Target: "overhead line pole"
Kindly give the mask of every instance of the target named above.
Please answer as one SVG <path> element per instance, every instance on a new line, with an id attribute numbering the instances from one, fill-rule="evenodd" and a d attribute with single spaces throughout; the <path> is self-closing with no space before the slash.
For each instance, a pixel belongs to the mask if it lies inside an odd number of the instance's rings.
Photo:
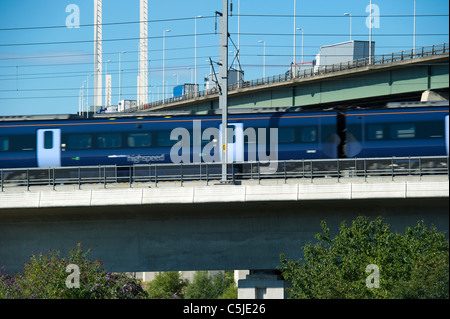
<path id="1" fill-rule="evenodd" d="M 222 149 L 222 176 L 221 183 L 227 183 L 228 181 L 227 177 L 228 145 L 227 137 L 228 137 L 227 131 L 228 125 L 228 53 L 228 0 L 223 0 L 223 10 L 220 19 L 219 52 L 220 58 L 219 81 L 220 92 L 219 93 L 219 106 L 222 112 L 222 129 L 221 133 Z"/>

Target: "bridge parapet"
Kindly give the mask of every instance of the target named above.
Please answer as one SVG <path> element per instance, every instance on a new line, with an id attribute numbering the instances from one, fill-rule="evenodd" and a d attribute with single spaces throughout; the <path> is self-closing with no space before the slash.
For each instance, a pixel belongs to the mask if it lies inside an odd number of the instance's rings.
<path id="1" fill-rule="evenodd" d="M 445 197 L 449 197 L 449 184 L 446 176 L 428 176 L 420 179 L 415 178 L 401 178 L 394 180 L 378 178 L 373 179 L 330 179 L 319 181 L 313 183 L 302 180 L 290 180 L 286 183 L 282 180 L 272 180 L 261 183 L 254 181 L 248 181 L 238 185 L 207 185 L 203 182 L 185 182 L 182 187 L 177 183 L 165 183 L 157 188 L 147 183 L 136 185 L 130 188 L 126 185 L 111 185 L 106 188 L 101 185 L 86 185 L 79 189 L 75 186 L 61 186 L 53 187 L 45 186 L 32 188 L 32 192 L 18 188 L 0 193 L 0 209 L 25 208 L 118 206 L 126 205 L 187 204 L 246 202 L 347 200 L 370 199 L 401 199 Z"/>

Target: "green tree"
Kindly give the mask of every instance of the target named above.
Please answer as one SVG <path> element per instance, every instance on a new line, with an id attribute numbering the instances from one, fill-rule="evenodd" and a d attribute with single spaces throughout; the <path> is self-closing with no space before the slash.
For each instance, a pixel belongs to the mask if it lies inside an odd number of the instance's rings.
<path id="1" fill-rule="evenodd" d="M 234 286 L 234 282 L 233 275 L 228 272 L 224 273 L 220 272 L 212 276 L 206 271 L 199 271 L 194 274 L 193 282 L 189 284 L 186 288 L 185 298 L 190 299 L 209 299 L 228 298 L 232 298 L 232 295 L 230 291 L 230 286 Z"/>
<path id="2" fill-rule="evenodd" d="M 288 260 L 282 253 L 281 258 L 283 265 L 280 269 L 284 278 L 292 283 L 292 288 L 288 290 L 291 298 L 323 299 L 338 298 L 449 298 L 448 288 L 449 284 L 449 243 L 444 234 L 437 232 L 435 227 L 427 228 L 421 220 L 414 228 L 407 227 L 404 234 L 393 233 L 388 225 L 381 217 L 371 221 L 364 217 L 358 217 L 349 228 L 344 221 L 340 226 L 339 234 L 332 238 L 326 222 L 322 220 L 322 232 L 315 236 L 318 242 L 306 244 L 303 248 L 304 258 L 296 261 Z M 366 267 L 371 264 L 379 266 L 380 278 L 380 288 L 367 288 L 366 279 L 369 275 L 366 271 Z"/>
<path id="3" fill-rule="evenodd" d="M 147 291 L 150 299 L 162 299 L 179 298 L 183 298 L 184 293 L 184 289 L 188 283 L 188 282 L 182 279 L 178 271 L 174 271 L 170 272 L 163 272 L 156 274 L 155 279 L 150 282 Z"/>
<path id="4" fill-rule="evenodd" d="M 91 260 L 87 256 L 91 250 L 84 251 L 79 242 L 76 247 L 70 249 L 68 257 L 62 257 L 59 250 L 49 250 L 47 254 L 42 253 L 36 254 L 32 254 L 29 262 L 25 263 L 24 268 L 24 272 L 21 274 L 10 275 L 0 272 L 0 298 L 25 298 L 54 299 L 130 299 L 145 298 L 147 295 L 138 281 L 122 273 L 112 273 L 107 271 L 99 260 Z M 67 265 L 76 265 L 79 271 L 79 287 L 73 287 L 69 288 L 66 281 L 71 273 L 66 271 Z"/>

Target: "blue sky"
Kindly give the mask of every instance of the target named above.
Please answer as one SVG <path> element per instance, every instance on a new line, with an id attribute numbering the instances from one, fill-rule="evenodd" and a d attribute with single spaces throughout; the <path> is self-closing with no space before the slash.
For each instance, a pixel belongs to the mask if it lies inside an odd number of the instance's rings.
<path id="1" fill-rule="evenodd" d="M 77 113 L 79 105 L 79 93 L 84 81 L 89 81 L 90 99 L 92 105 L 93 61 L 93 0 L 0 0 L 0 115 L 56 114 Z M 215 23 L 214 12 L 222 10 L 222 0 L 169 0 L 159 1 L 149 0 L 149 101 L 162 99 L 162 86 L 163 30 L 170 29 L 171 33 L 166 33 L 166 84 L 168 93 L 178 83 L 189 83 L 193 80 L 194 56 L 194 16 L 203 16 L 197 20 L 197 80 L 203 90 L 203 77 L 209 73 L 208 57 L 218 61 L 218 50 L 219 35 L 215 34 Z M 234 15 L 229 20 L 232 39 L 237 44 L 238 7 L 240 3 L 240 43 L 241 61 L 245 74 L 245 81 L 263 76 L 263 48 L 261 40 L 266 42 L 266 76 L 281 74 L 288 69 L 293 58 L 294 0 L 263 1 L 253 0 L 233 0 Z M 366 25 L 368 0 L 344 0 L 340 1 L 320 0 L 313 1 L 297 0 L 296 26 L 304 30 L 303 45 L 304 61 L 312 61 L 321 46 L 349 40 L 350 20 L 344 13 L 352 13 L 352 36 L 354 40 L 368 40 L 369 30 Z M 119 52 L 126 51 L 122 56 L 122 99 L 136 99 L 136 80 L 138 68 L 139 0 L 103 0 L 103 23 L 108 24 L 103 27 L 103 61 L 111 60 L 107 65 L 108 73 L 112 75 L 112 102 L 117 105 L 119 91 Z M 376 55 L 410 49 L 413 45 L 413 0 L 373 0 L 380 10 L 380 28 L 373 28 L 373 39 L 376 43 Z M 449 4 L 447 0 L 416 0 L 416 47 L 448 42 Z M 79 7 L 81 28 L 66 28 L 66 20 L 70 13 L 66 12 L 66 7 L 72 3 Z M 302 42 L 301 31 L 297 31 L 297 63 L 301 60 Z M 230 42 L 230 52 L 235 50 Z"/>

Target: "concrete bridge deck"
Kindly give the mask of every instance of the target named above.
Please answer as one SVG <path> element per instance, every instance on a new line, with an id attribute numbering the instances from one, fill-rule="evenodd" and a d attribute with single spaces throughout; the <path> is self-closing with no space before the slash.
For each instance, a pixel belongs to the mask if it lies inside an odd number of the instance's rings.
<path id="1" fill-rule="evenodd" d="M 83 184 L 80 190 L 78 185 L 65 185 L 52 187 L 46 186 L 32 187 L 29 192 L 23 187 L 6 188 L 4 192 L 0 194 L 0 209 L 59 207 L 83 207 L 129 205 L 221 203 L 238 202 L 281 201 L 334 200 L 408 198 L 418 198 L 449 197 L 448 176 L 424 176 L 420 177 L 408 176 L 406 177 L 396 177 L 394 181 L 389 177 L 366 178 L 314 179 L 272 179 L 256 181 L 252 180 L 242 181 L 240 185 L 217 185 L 211 182 L 182 182 L 159 182 L 156 188 L 154 183 L 141 183 L 129 185 L 125 183 L 121 184 Z"/>

